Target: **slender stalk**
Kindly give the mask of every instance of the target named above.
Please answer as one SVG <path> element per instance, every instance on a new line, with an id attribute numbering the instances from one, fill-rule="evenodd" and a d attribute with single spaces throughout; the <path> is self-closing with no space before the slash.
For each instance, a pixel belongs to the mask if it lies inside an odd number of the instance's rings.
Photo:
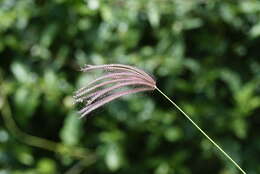
<path id="1" fill-rule="evenodd" d="M 4 103 L 0 109 L 0 117 L 2 114 L 3 120 L 5 124 L 7 129 L 10 133 L 11 134 L 20 141 L 28 145 L 51 151 L 58 153 L 62 155 L 67 154 L 75 158 L 80 159 L 87 160 L 95 162 L 96 158 L 96 155 L 86 151 L 86 150 L 80 147 L 71 147 L 61 143 L 55 142 L 42 138 L 30 135 L 24 132 L 17 126 L 12 114 L 11 110 L 10 105 L 5 97 L 0 95 L 3 99 Z"/>
<path id="2" fill-rule="evenodd" d="M 165 94 L 159 89 L 156 87 L 154 88 L 160 93 L 170 102 L 187 118 L 205 137 L 221 152 L 222 152 L 222 154 L 232 162 L 243 174 L 247 174 L 246 173 L 232 158 L 213 140 L 196 124 L 180 107 L 174 102 Z"/>

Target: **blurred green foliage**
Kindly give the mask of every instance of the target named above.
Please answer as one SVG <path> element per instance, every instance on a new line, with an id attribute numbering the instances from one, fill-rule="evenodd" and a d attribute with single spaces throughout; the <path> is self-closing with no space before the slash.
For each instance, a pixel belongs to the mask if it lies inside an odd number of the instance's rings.
<path id="1" fill-rule="evenodd" d="M 184 174 L 199 173 L 234 174 L 239 173 L 204 137 L 178 112 L 156 92 L 129 96 L 109 104 L 85 119 L 79 120 L 71 97 L 74 90 L 85 84 L 90 77 L 86 74 L 78 72 L 80 66 L 87 64 L 120 63 L 133 65 L 144 69 L 156 77 L 158 86 L 183 108 L 204 129 L 250 174 L 260 173 L 260 140 L 259 136 L 260 126 L 260 56 L 259 52 L 260 38 L 260 0 L 212 0 L 208 1 L 176 0 L 57 0 L 50 1 L 41 0 L 0 0 L 0 150 L 0 174 L 44 174 L 65 173 L 69 174 L 86 173 L 125 173 Z M 85 152 L 95 156 L 95 158 L 86 158 Z M 14 119 L 18 127 L 14 123 Z"/>

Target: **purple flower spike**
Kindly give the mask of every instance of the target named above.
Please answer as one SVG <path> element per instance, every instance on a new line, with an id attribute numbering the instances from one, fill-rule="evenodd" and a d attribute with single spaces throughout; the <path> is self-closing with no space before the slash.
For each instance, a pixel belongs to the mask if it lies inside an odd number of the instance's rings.
<path id="1" fill-rule="evenodd" d="M 94 110 L 99 108 L 104 105 L 116 99 L 126 95 L 140 92 L 156 90 L 163 96 L 175 107 L 201 132 L 212 144 L 244 174 L 246 173 L 223 149 L 212 139 L 193 121 L 191 117 L 187 114 L 173 101 L 156 86 L 156 81 L 152 77 L 142 70 L 131 66 L 119 64 L 108 64 L 104 65 L 87 65 L 80 70 L 86 72 L 97 70 L 100 70 L 105 73 L 100 77 L 92 81 L 85 86 L 80 89 L 75 93 L 74 98 L 76 103 L 84 103 L 85 107 L 80 110 L 81 118 L 85 116 Z"/>
<path id="2" fill-rule="evenodd" d="M 81 103 L 81 102 L 85 103 L 85 107 L 79 111 L 82 117 L 88 114 L 92 111 L 98 108 L 111 101 L 123 96 L 139 92 L 147 91 L 151 91 L 156 89 L 156 83 L 154 79 L 144 71 L 134 67 L 126 65 L 118 64 L 108 64 L 104 65 L 87 65 L 80 70 L 86 72 L 97 70 L 101 70 L 104 74 L 96 79 L 92 81 L 85 86 L 80 89 L 75 93 L 74 98 L 76 103 Z"/>

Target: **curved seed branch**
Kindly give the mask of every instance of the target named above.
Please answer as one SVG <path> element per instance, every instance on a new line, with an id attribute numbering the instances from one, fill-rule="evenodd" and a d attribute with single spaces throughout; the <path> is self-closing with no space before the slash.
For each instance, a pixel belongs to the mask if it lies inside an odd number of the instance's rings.
<path id="1" fill-rule="evenodd" d="M 102 76 L 90 82 L 85 86 L 81 88 L 77 91 L 76 90 L 76 94 L 79 93 L 84 90 L 88 88 L 90 88 L 88 87 L 102 80 L 116 79 L 119 78 L 130 76 L 136 76 L 136 74 L 131 72 L 122 72 L 120 73 L 110 73 Z"/>
<path id="2" fill-rule="evenodd" d="M 91 103 L 100 97 L 116 89 L 122 88 L 124 87 L 131 86 L 142 85 L 147 86 L 151 89 L 153 89 L 153 85 L 152 87 L 149 83 L 137 80 L 135 80 L 128 82 L 120 83 L 111 87 L 103 89 L 104 90 L 100 90 L 94 93 L 89 95 L 89 96 L 87 97 L 91 99 L 87 102 L 90 103 Z"/>
<path id="3" fill-rule="evenodd" d="M 78 112 L 81 113 L 81 118 L 88 114 L 92 111 L 102 106 L 107 103 L 120 97 L 123 96 L 139 92 L 148 91 L 154 90 L 151 88 L 136 88 L 138 89 L 133 89 L 125 91 L 119 92 L 113 95 L 111 95 L 100 100 L 99 100 L 96 102 L 86 107 L 80 111 Z"/>
<path id="4" fill-rule="evenodd" d="M 131 77 L 129 78 L 120 78 L 116 79 L 103 82 L 94 86 L 81 91 L 77 93 L 76 93 L 75 97 L 78 98 L 92 91 L 101 87 L 103 87 L 109 84 L 115 83 L 118 82 L 124 82 L 136 80 L 140 80 L 139 79 L 135 77 Z"/>
<path id="5" fill-rule="evenodd" d="M 113 70 L 119 70 L 131 72 L 144 76 L 146 79 L 147 80 L 153 82 L 151 81 L 155 82 L 154 79 L 142 70 L 136 68 L 131 66 L 118 64 L 109 64 L 105 65 L 86 65 L 84 68 L 80 69 L 84 72 L 97 69 L 111 70 L 115 71 Z"/>

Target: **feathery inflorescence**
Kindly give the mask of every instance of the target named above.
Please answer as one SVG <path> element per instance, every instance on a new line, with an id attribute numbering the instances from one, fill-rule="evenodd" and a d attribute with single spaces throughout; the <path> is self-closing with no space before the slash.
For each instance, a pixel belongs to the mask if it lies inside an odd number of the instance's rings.
<path id="1" fill-rule="evenodd" d="M 79 112 L 82 118 L 83 117 L 88 114 L 92 111 L 104 105 L 105 104 L 122 96 L 139 92 L 146 91 L 150 91 L 156 89 L 156 83 L 154 79 L 144 71 L 134 67 L 126 65 L 118 64 L 107 64 L 103 65 L 87 65 L 80 70 L 86 72 L 97 70 L 101 70 L 104 74 L 101 76 L 90 82 L 85 86 L 80 89 L 75 93 L 74 98 L 76 103 L 83 103 L 85 106 Z"/>
<path id="2" fill-rule="evenodd" d="M 165 94 L 158 88 L 156 87 L 156 83 L 154 79 L 149 75 L 142 70 L 131 66 L 119 64 L 108 64 L 104 65 L 87 65 L 80 70 L 86 72 L 97 70 L 102 70 L 105 74 L 89 83 L 84 87 L 80 89 L 75 93 L 74 98 L 76 103 L 81 103 L 85 104 L 85 107 L 79 111 L 82 117 L 88 114 L 92 111 L 104 105 L 105 104 L 122 96 L 139 92 L 146 91 L 156 90 L 160 93 L 190 121 L 210 142 L 228 159 L 244 174 L 246 173 L 223 149 L 213 140 L 192 120 L 190 116 L 185 113 L 182 109 Z"/>

